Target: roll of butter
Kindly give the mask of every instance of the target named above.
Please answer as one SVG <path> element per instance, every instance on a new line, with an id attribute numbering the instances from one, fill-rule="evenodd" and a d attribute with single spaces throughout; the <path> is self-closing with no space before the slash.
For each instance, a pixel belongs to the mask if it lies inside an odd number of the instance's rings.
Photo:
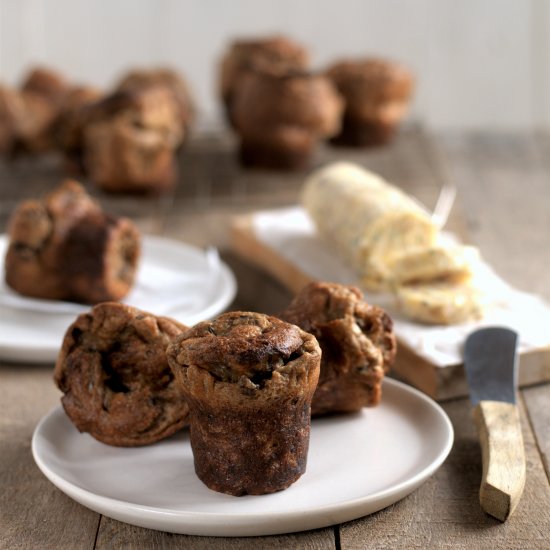
<path id="1" fill-rule="evenodd" d="M 303 204 L 323 238 L 332 244 L 359 275 L 363 286 L 372 291 L 386 290 L 391 280 L 390 263 L 397 255 L 403 255 L 407 250 L 432 247 L 437 240 L 438 228 L 432 223 L 429 213 L 416 201 L 378 176 L 354 164 L 342 162 L 330 165 L 315 172 L 306 180 L 303 192 Z"/>

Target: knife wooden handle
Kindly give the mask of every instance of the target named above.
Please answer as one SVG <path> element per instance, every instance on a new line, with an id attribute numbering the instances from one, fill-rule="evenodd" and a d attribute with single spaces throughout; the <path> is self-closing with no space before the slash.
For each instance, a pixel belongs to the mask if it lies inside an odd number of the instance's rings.
<path id="1" fill-rule="evenodd" d="M 504 521 L 512 514 L 520 499 L 524 487 L 526 470 L 524 448 L 518 409 L 516 405 L 509 403 L 497 401 L 482 401 L 473 409 L 474 417 L 477 424 L 482 453 L 483 475 L 480 490 L 480 505 L 485 512 L 498 519 Z"/>

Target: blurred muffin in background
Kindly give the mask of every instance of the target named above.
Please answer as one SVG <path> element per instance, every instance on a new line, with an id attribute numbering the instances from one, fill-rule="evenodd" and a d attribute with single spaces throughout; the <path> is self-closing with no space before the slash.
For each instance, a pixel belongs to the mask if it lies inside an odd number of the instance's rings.
<path id="1" fill-rule="evenodd" d="M 95 88 L 88 86 L 76 86 L 71 89 L 66 96 L 60 108 L 56 122 L 55 129 L 56 145 L 65 156 L 65 168 L 68 173 L 76 175 L 84 173 L 83 158 L 83 150 L 84 130 L 90 110 L 90 107 L 101 98 L 102 92 Z"/>
<path id="2" fill-rule="evenodd" d="M 334 64 L 325 72 L 344 98 L 345 106 L 341 132 L 331 140 L 334 144 L 349 146 L 373 146 L 386 144 L 394 137 L 397 128 L 407 111 L 414 86 L 414 76 L 404 67 L 396 63 L 374 58 L 344 60 Z"/>
<path id="3" fill-rule="evenodd" d="M 309 66 L 309 55 L 305 48 L 299 44 L 284 36 L 279 35 L 269 37 L 245 40 L 238 40 L 233 42 L 221 60 L 219 79 L 219 91 L 225 110 L 227 120 L 234 128 L 233 105 L 236 90 L 250 72 L 255 71 L 267 72 L 274 74 L 282 74 L 292 71 L 306 71 Z"/>
<path id="4" fill-rule="evenodd" d="M 46 68 L 35 68 L 24 79 L 20 89 L 16 89 L 5 86 L 0 86 L 0 154 L 10 157 L 14 157 L 21 153 L 38 154 L 55 149 L 55 124 L 61 107 L 70 89 L 69 83 L 59 74 Z"/>
<path id="5" fill-rule="evenodd" d="M 24 79 L 21 87 L 21 91 L 36 94 L 42 97 L 52 103 L 58 103 L 62 102 L 64 98 L 71 88 L 69 82 L 58 72 L 48 68 L 42 67 L 36 67 L 30 71 Z"/>
<path id="6" fill-rule="evenodd" d="M 84 166 L 91 180 L 106 192 L 123 193 L 161 193 L 173 187 L 176 181 L 177 171 L 174 152 L 182 142 L 183 132 L 180 122 L 180 111 L 172 93 L 164 87 L 151 87 L 138 90 L 114 93 L 91 106 L 84 130 Z"/>
<path id="7" fill-rule="evenodd" d="M 172 94 L 178 106 L 180 119 L 183 132 L 183 137 L 187 138 L 191 126 L 194 118 L 194 110 L 193 101 L 187 84 L 181 75 L 175 71 L 167 68 L 158 68 L 154 69 L 139 69 L 128 72 L 119 82 L 115 87 L 115 91 L 127 92 L 138 91 L 152 87 L 166 87 Z"/>
<path id="8" fill-rule="evenodd" d="M 8 286 L 22 295 L 37 298 L 93 303 L 122 299 L 133 286 L 140 252 L 140 234 L 133 222 L 126 218 L 117 218 L 104 212 L 98 202 L 88 195 L 82 186 L 75 181 L 66 180 L 43 200 L 29 200 L 21 202 L 12 214 L 9 225 L 9 244 L 5 259 L 5 280 Z"/>
<path id="9" fill-rule="evenodd" d="M 336 90 L 329 80 L 324 76 L 292 71 L 279 75 L 263 72 L 252 72 L 245 77 L 232 98 L 232 114 L 236 130 L 240 137 L 240 154 L 242 163 L 247 166 L 281 169 L 297 169 L 307 165 L 315 146 L 319 140 L 326 139 L 339 132 L 342 109 L 342 101 Z"/>

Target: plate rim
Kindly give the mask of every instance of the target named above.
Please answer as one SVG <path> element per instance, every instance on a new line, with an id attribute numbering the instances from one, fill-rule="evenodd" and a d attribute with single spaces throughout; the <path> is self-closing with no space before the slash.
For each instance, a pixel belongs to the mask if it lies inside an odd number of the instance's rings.
<path id="1" fill-rule="evenodd" d="M 23 348 L 11 345 L 7 342 L 0 342 L 0 358 L 18 363 L 47 364 L 52 362 L 51 356 L 58 353 L 60 347 L 35 344 L 31 341 Z M 207 319 L 224 310 L 235 298 L 237 291 L 237 283 L 234 273 L 224 260 L 220 258 L 220 270 L 221 276 L 226 284 L 224 292 L 211 304 L 204 311 L 204 318 Z M 197 246 L 173 238 L 156 235 L 142 235 L 143 240 L 152 243 L 158 242 L 184 248 L 191 253 L 198 254 L 204 254 L 205 250 Z M 58 314 L 75 318 L 82 313 L 65 311 Z M 6 233 L 1 233 L 0 238 L 0 246 L 9 240 Z M 26 310 L 33 314 L 45 315 L 49 313 L 32 309 Z M 170 313 L 169 317 L 178 317 L 178 311 Z M 90 309 L 93 305 L 79 304 L 84 308 Z M 4 266 L 4 259 L 0 256 L 0 267 Z M 14 308 L 10 309 L 17 311 L 24 311 Z M 10 306 L 0 306 L 8 308 Z"/>
<path id="2" fill-rule="evenodd" d="M 395 379 L 385 378 L 383 383 L 422 401 L 438 417 L 445 429 L 445 440 L 434 459 L 421 470 L 409 478 L 383 490 L 361 497 L 297 511 L 285 512 L 275 511 L 251 514 L 163 509 L 122 500 L 98 494 L 76 485 L 50 469 L 43 459 L 38 448 L 38 441 L 44 426 L 52 417 L 61 412 L 65 414 L 61 405 L 56 406 L 41 418 L 33 433 L 31 446 L 33 459 L 45 477 L 64 493 L 74 500 L 103 515 L 128 523 L 157 530 L 191 535 L 235 537 L 282 534 L 320 528 L 372 514 L 400 500 L 411 493 L 436 472 L 450 454 L 454 441 L 454 429 L 448 416 L 439 404 L 417 389 Z M 165 520 L 170 518 L 184 520 L 201 520 L 192 525 L 185 521 L 181 522 L 180 528 Z M 366 513 L 361 513 L 361 509 L 374 501 L 378 501 L 382 504 Z M 287 521 L 295 526 L 290 528 L 276 526 Z M 263 520 L 258 530 L 258 525 L 251 520 Z M 156 521 L 162 526 L 152 526 L 150 521 Z M 324 520 L 314 521 L 321 515 L 325 516 Z M 213 518 L 218 520 L 214 526 L 210 522 Z M 223 517 L 232 522 L 222 523 Z M 204 530 L 203 526 L 210 527 L 208 533 Z M 139 514 L 137 518 L 131 514 Z"/>

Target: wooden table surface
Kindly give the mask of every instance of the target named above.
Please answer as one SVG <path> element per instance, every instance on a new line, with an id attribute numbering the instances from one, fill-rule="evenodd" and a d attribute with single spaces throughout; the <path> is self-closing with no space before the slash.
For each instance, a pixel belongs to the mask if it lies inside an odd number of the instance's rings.
<path id="1" fill-rule="evenodd" d="M 31 435 L 40 418 L 59 403 L 60 394 L 52 382 L 52 365 L 14 364 L 0 360 L 0 548 L 208 548 L 465 548 L 550 548 L 550 383 L 522 389 L 519 400 L 527 460 L 527 479 L 523 498 L 511 519 L 505 525 L 485 515 L 478 506 L 478 490 L 481 471 L 480 452 L 467 398 L 442 403 L 455 428 L 455 442 L 448 460 L 427 482 L 407 498 L 373 515 L 329 528 L 280 536 L 240 539 L 197 537 L 162 533 L 121 523 L 82 507 L 54 487 L 35 466 L 30 451 Z M 447 179 L 458 185 L 459 199 L 450 221 L 450 228 L 468 236 L 500 274 L 515 286 L 550 297 L 550 137 L 545 135 L 430 135 L 418 128 L 408 128 L 391 147 L 366 152 L 321 148 L 314 164 L 343 157 L 365 164 L 433 207 L 441 183 Z M 287 291 L 268 276 L 239 259 L 228 250 L 228 230 L 230 217 L 260 208 L 290 205 L 297 201 L 303 173 L 291 175 L 242 171 L 235 162 L 233 140 L 226 134 L 205 134 L 193 140 L 181 155 L 182 181 L 173 194 L 162 198 L 112 197 L 93 190 L 108 211 L 131 216 L 145 233 L 165 235 L 201 246 L 215 244 L 236 274 L 240 291 L 232 307 L 275 313 L 291 299 Z M 23 198 L 42 195 L 60 179 L 60 161 L 53 157 L 0 164 L 0 224 L 3 228 L 14 205 Z"/>

